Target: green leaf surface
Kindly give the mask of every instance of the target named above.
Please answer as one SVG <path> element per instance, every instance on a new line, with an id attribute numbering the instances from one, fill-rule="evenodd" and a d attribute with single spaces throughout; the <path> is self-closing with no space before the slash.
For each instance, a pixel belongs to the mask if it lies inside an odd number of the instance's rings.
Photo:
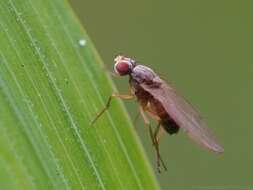
<path id="1" fill-rule="evenodd" d="M 111 189 L 159 189 L 157 183 L 127 114 L 120 101 L 114 100 L 109 111 L 104 114 L 92 128 L 89 124 L 96 114 L 104 105 L 110 94 L 115 90 L 110 79 L 106 76 L 102 63 L 86 33 L 81 26 L 66 1 L 56 0 L 0 0 L 0 7 L 0 189 Z"/>

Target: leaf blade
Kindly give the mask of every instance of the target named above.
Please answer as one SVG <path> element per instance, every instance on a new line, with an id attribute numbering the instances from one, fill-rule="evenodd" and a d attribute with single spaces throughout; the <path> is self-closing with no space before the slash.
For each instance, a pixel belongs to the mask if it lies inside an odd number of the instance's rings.
<path id="1" fill-rule="evenodd" d="M 157 189 L 158 187 L 137 139 L 130 127 L 130 122 L 120 103 L 116 101 L 112 103 L 112 109 L 98 122 L 96 127 L 90 128 L 89 123 L 93 116 L 103 105 L 107 97 L 113 90 L 112 84 L 103 72 L 101 61 L 87 35 L 80 26 L 74 15 L 69 10 L 68 4 L 57 1 L 36 1 L 32 0 L 20 1 L 6 0 L 1 3 L 2 11 L 0 23 L 2 44 L 0 48 L 1 63 L 0 72 L 1 99 L 7 101 L 1 101 L 2 106 L 1 115 L 7 114 L 7 116 L 1 119 L 1 129 L 6 131 L 6 126 L 10 125 L 15 134 L 13 140 L 16 154 L 21 155 L 22 159 L 14 159 L 14 163 L 18 166 L 23 165 L 23 169 L 16 168 L 12 174 L 13 178 L 17 179 L 17 184 L 21 186 L 20 173 L 27 177 L 27 183 L 22 184 L 24 188 L 39 189 L 46 186 L 55 189 L 123 189 L 127 188 L 136 189 Z M 79 40 L 86 39 L 86 45 L 80 47 Z M 2 132 L 10 137 L 10 133 Z M 7 154 L 4 160 L 8 161 Z M 8 164 L 11 168 L 14 164 Z M 7 113 L 5 108 L 10 109 Z M 6 118 L 10 119 L 9 123 Z"/>

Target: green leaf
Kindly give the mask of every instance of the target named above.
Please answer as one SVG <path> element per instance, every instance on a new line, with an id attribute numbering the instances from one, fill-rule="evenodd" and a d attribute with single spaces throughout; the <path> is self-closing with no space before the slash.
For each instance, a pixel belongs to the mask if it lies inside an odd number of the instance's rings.
<path id="1" fill-rule="evenodd" d="M 0 0 L 0 7 L 0 139 L 0 189 L 7 189 L 122 189 L 159 189 L 156 181 L 142 148 L 129 119 L 127 114 L 120 101 L 113 100 L 111 107 L 91 128 L 89 124 L 99 110 L 103 108 L 109 95 L 115 90 L 110 79 L 106 76 L 102 63 L 88 36 L 79 23 L 66 1 L 56 0 Z"/>

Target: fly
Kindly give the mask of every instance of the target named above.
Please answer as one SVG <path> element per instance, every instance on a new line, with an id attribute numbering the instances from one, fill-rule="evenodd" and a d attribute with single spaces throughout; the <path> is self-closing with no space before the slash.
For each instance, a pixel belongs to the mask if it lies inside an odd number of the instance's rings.
<path id="1" fill-rule="evenodd" d="M 186 132 L 190 138 L 194 140 L 195 142 L 216 153 L 222 153 L 224 150 L 209 128 L 207 128 L 207 124 L 203 120 L 197 111 L 182 97 L 181 97 L 171 85 L 160 78 L 153 70 L 146 66 L 138 64 L 136 61 L 127 57 L 119 55 L 115 59 L 114 70 L 117 75 L 124 76 L 129 75 L 130 93 L 128 94 L 120 94 L 114 93 L 110 96 L 104 109 L 102 109 L 91 123 L 93 124 L 109 107 L 112 99 L 114 97 L 122 99 L 132 99 L 136 97 L 139 105 L 140 112 L 145 124 L 148 128 L 150 137 L 153 145 L 155 147 L 157 160 L 157 167 L 159 172 L 161 163 L 166 171 L 167 169 L 160 155 L 159 146 L 160 139 L 164 131 L 170 134 L 170 135 L 178 133 L 180 128 Z M 150 117 L 155 119 L 157 122 L 157 127 L 153 132 L 149 119 Z"/>

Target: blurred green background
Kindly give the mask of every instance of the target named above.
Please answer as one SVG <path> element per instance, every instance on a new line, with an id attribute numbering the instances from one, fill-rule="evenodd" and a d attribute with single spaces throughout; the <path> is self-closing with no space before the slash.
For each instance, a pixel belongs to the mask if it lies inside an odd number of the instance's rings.
<path id="1" fill-rule="evenodd" d="M 137 130 L 162 188 L 175 190 L 190 189 L 253 189 L 253 153 L 252 149 L 253 137 L 252 115 L 253 105 L 252 101 L 253 93 L 252 85 L 253 81 L 253 22 L 252 1 L 227 0 L 199 1 L 180 0 L 180 1 L 145 0 L 133 1 L 109 0 L 105 1 L 91 0 L 71 0 L 71 5 L 85 27 L 109 70 L 112 70 L 113 58 L 118 54 L 127 55 L 152 68 L 177 87 L 178 91 L 186 97 L 201 113 L 222 143 L 226 152 L 222 155 L 214 155 L 191 142 L 183 132 L 175 136 L 165 135 L 161 143 L 161 151 L 163 158 L 167 164 L 168 171 L 158 175 L 156 169 L 155 154 L 151 145 L 147 130 L 140 119 L 137 123 Z M 114 78 L 119 92 L 127 92 L 128 78 Z M 132 102 L 124 102 L 133 118 L 137 113 L 136 104 Z"/>

